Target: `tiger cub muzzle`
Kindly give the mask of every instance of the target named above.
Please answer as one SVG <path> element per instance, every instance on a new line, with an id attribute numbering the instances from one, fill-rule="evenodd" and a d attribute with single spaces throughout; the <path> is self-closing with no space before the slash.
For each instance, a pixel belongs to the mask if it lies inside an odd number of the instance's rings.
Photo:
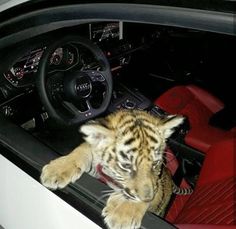
<path id="1" fill-rule="evenodd" d="M 156 187 L 156 179 L 152 172 L 144 172 L 144 170 L 140 169 L 142 170 L 137 171 L 136 176 L 131 179 L 133 180 L 128 180 L 124 186 L 123 192 L 125 196 L 131 199 L 138 201 L 149 202 L 153 200 L 156 193 L 157 188 Z"/>
<path id="2" fill-rule="evenodd" d="M 124 195 L 130 199 L 137 200 L 135 201 L 140 201 L 149 202 L 153 200 L 155 195 L 155 191 L 154 186 L 149 183 L 144 183 L 146 184 L 141 184 L 143 185 L 139 187 L 131 190 L 131 189 L 127 187 L 123 189 L 123 191 Z"/>

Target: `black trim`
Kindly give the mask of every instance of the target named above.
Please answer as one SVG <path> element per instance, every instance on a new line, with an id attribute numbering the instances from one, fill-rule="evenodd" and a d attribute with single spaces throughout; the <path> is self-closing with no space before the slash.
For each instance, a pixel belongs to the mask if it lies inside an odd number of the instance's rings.
<path id="1" fill-rule="evenodd" d="M 128 0 L 130 1 L 124 0 L 117 0 L 116 3 L 122 3 L 139 4 L 143 4 L 158 5 L 176 7 L 184 7 L 194 9 L 210 10 L 224 12 L 232 12 L 232 13 L 236 11 L 235 2 L 234 0 L 224 0 L 226 1 L 218 0 L 199 0 L 195 1 L 171 0 Z M 78 0 L 49 0 L 51 1 L 45 0 L 35 0 L 33 1 L 28 1 L 21 4 L 16 5 L 11 8 L 9 8 L 1 14 L 0 21 L 14 17 L 16 15 L 24 14 L 32 10 L 58 6 L 67 5 L 78 4 Z M 97 3 L 111 3 L 111 0 L 79 0 L 80 4 Z"/>
<path id="2" fill-rule="evenodd" d="M 0 24 L 1 35 L 0 42 L 0 48 L 8 46 L 34 36 L 60 28 L 94 21 L 119 20 L 133 22 L 147 23 L 164 25 L 181 27 L 227 34 L 236 35 L 234 23 L 234 14 L 212 11 L 208 11 L 193 9 L 164 6 L 139 4 L 107 3 L 95 4 L 81 4 L 67 5 L 32 11 L 11 19 Z"/>
<path id="3" fill-rule="evenodd" d="M 203 163 L 203 162 L 205 158 L 205 154 L 183 143 L 178 142 L 173 139 L 170 138 L 168 141 L 168 146 L 175 152 L 181 155 L 175 155 L 186 159 L 193 160 L 193 159 L 201 163 Z"/>

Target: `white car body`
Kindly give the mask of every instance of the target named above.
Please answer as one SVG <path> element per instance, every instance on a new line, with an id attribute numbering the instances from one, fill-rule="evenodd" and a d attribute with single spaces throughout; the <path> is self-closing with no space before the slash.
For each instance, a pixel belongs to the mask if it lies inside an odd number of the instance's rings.
<path id="1" fill-rule="evenodd" d="M 47 189 L 0 154 L 0 181 L 1 185 L 0 196 L 0 204 L 1 208 L 0 213 L 0 225 L 5 229 L 77 229 L 81 228 L 92 229 L 99 229 L 100 227 L 93 222 L 53 193 Z"/>

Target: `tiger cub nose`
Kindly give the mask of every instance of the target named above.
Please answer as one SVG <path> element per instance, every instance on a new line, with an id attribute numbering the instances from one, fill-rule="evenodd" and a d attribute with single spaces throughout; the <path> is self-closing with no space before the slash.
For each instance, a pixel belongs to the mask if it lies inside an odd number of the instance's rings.
<path id="1" fill-rule="evenodd" d="M 140 199 L 145 202 L 149 202 L 153 200 L 154 196 L 154 193 L 153 188 L 148 185 L 144 185 L 142 188 L 142 192 L 140 193 L 141 195 L 140 194 Z"/>

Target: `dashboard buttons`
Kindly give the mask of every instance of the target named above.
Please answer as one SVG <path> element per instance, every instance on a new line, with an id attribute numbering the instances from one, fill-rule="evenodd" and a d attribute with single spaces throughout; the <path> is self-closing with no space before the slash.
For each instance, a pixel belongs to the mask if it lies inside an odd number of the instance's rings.
<path id="1" fill-rule="evenodd" d="M 136 107 L 136 103 L 135 102 L 130 100 L 126 100 L 124 104 L 124 107 L 127 109 L 134 109 Z"/>
<path id="2" fill-rule="evenodd" d="M 89 75 L 91 79 L 93 82 L 97 81 L 101 82 L 105 81 L 105 79 L 103 75 L 96 71 L 93 71 L 89 73 Z"/>
<path id="3" fill-rule="evenodd" d="M 16 75 L 13 75 L 12 71 L 8 71 L 8 72 L 4 74 L 5 77 L 12 85 L 17 86 L 19 82 L 18 79 L 14 76 Z"/>
<path id="4" fill-rule="evenodd" d="M 7 117 L 9 117 L 13 115 L 13 110 L 11 106 L 7 105 L 8 106 L 4 106 L 2 109 L 2 113 Z"/>
<path id="5" fill-rule="evenodd" d="M 24 75 L 24 69 L 20 67 L 16 67 L 14 70 L 15 75 L 17 79 L 22 79 Z"/>

